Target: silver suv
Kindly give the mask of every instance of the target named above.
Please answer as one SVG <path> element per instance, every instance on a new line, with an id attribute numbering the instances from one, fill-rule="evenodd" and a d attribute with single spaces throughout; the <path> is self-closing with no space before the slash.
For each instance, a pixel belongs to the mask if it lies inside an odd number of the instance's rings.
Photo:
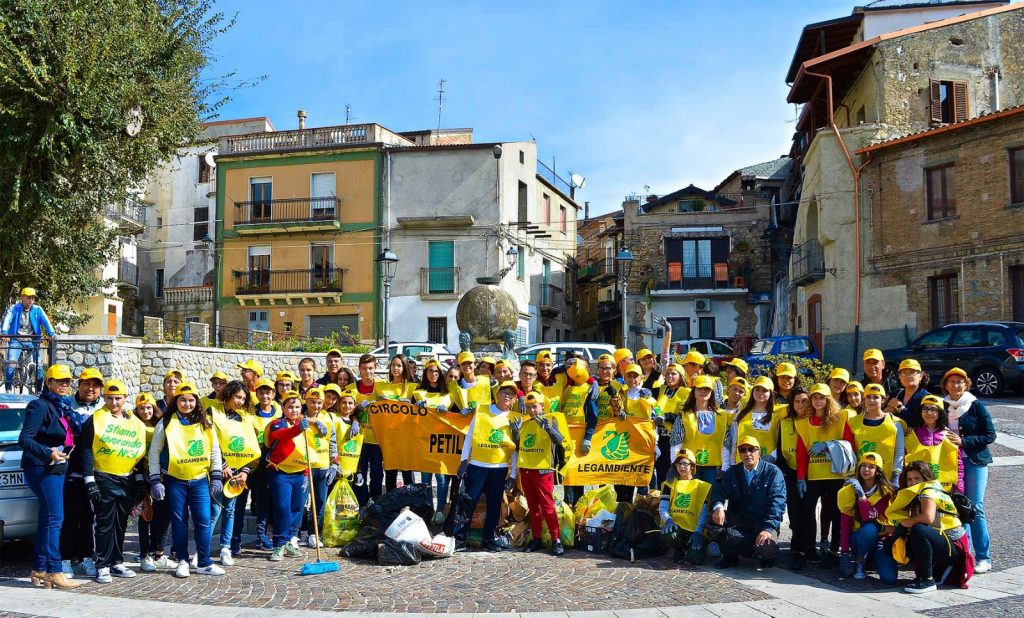
<path id="1" fill-rule="evenodd" d="M 34 535 L 37 527 L 38 507 L 36 497 L 27 485 L 21 466 L 22 450 L 17 444 L 25 416 L 25 408 L 35 397 L 30 395 L 0 394 L 0 520 L 4 523 L 0 526 L 1 540 L 16 539 Z"/>

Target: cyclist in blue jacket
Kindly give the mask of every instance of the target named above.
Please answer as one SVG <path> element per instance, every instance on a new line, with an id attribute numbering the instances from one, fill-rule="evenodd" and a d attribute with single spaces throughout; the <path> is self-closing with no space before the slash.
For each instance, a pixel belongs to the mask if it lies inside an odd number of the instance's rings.
<path id="1" fill-rule="evenodd" d="M 55 333 L 44 310 L 35 304 L 36 292 L 34 288 L 26 287 L 20 291 L 20 301 L 7 309 L 0 327 L 0 338 L 19 336 L 24 337 L 9 340 L 5 377 L 6 391 L 11 392 L 14 375 L 22 352 L 32 353 L 36 368 L 36 390 L 40 391 L 43 378 L 43 368 L 39 361 L 39 349 L 41 342 L 41 335 L 44 329 L 48 337 L 53 337 Z"/>

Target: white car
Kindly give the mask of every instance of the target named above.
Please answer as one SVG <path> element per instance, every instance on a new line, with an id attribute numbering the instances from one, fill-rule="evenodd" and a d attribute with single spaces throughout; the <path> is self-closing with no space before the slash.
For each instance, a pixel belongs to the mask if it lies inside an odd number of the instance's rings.
<path id="1" fill-rule="evenodd" d="M 690 339 L 688 340 L 678 340 L 671 343 L 670 350 L 670 354 L 674 356 L 684 356 L 690 349 L 695 349 L 709 359 L 713 358 L 717 358 L 734 355 L 732 347 L 725 343 L 718 340 L 710 339 Z"/>
<path id="2" fill-rule="evenodd" d="M 386 349 L 382 346 L 370 352 L 378 359 L 378 365 L 385 364 L 391 358 L 400 353 L 411 359 L 418 361 L 420 355 L 425 353 L 436 358 L 443 363 L 450 359 L 454 362 L 455 356 L 445 345 L 437 343 L 419 342 L 391 342 Z"/>
<path id="3" fill-rule="evenodd" d="M 564 360 L 568 352 L 573 352 L 577 357 L 584 358 L 590 365 L 595 366 L 598 357 L 604 354 L 613 354 L 616 348 L 610 344 L 594 342 L 560 342 L 556 343 L 538 343 L 520 348 L 517 352 L 520 361 L 527 360 L 535 361 L 537 353 L 543 350 L 549 350 L 554 354 L 556 363 L 561 364 Z"/>

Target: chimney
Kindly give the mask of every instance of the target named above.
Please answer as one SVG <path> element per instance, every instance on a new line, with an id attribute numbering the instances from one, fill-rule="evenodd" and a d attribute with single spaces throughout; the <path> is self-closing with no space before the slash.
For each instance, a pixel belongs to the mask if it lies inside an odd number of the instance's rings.
<path id="1" fill-rule="evenodd" d="M 305 127 L 305 123 L 307 116 L 306 110 L 299 109 L 297 113 L 298 121 L 298 126 L 299 130 L 303 130 Z"/>
<path id="2" fill-rule="evenodd" d="M 584 220 L 588 220 L 589 218 L 589 201 L 585 201 L 584 208 Z"/>

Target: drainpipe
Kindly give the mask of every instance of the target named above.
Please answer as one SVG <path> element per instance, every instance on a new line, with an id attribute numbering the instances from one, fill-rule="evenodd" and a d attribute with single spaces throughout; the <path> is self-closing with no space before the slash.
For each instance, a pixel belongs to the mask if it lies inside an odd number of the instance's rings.
<path id="1" fill-rule="evenodd" d="M 861 314 L 861 261 L 862 257 L 861 242 L 860 199 L 859 183 L 862 170 L 870 163 L 870 153 L 866 156 L 862 165 L 858 167 L 853 161 L 850 153 L 835 122 L 833 110 L 833 83 L 830 75 L 806 71 L 806 75 L 823 78 L 826 82 L 828 122 L 840 146 L 847 161 L 853 176 L 855 216 L 855 254 L 856 258 L 855 275 L 855 308 L 853 358 L 851 367 L 856 367 L 858 363 L 859 334 Z"/>

